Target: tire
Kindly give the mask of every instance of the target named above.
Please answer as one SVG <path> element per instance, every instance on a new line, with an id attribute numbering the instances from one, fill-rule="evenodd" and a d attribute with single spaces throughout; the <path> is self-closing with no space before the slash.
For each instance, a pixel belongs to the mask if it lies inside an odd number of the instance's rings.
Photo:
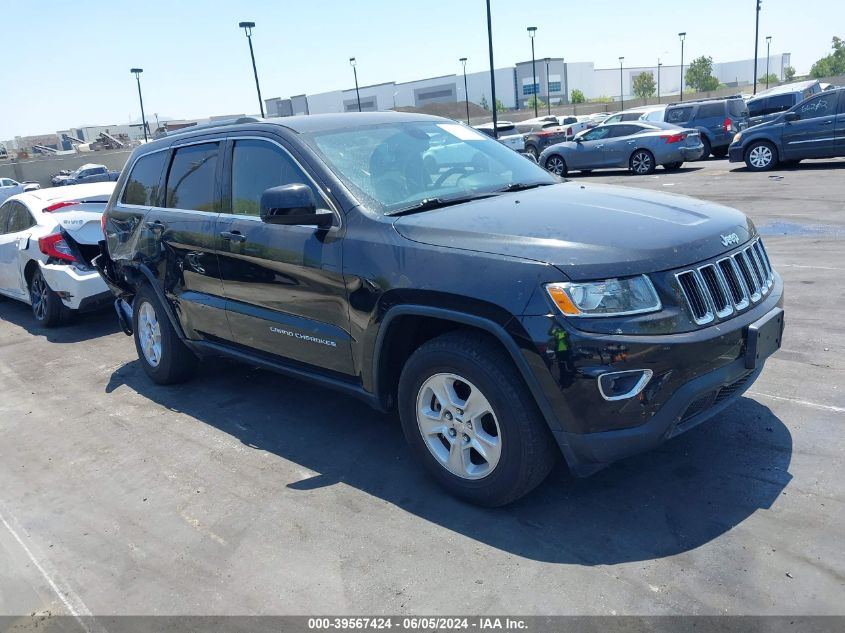
<path id="1" fill-rule="evenodd" d="M 745 153 L 745 162 L 749 170 L 757 172 L 767 171 L 772 169 L 778 164 L 778 160 L 776 148 L 770 143 L 766 141 L 757 141 L 750 144 Z"/>
<path id="2" fill-rule="evenodd" d="M 138 290 L 133 303 L 133 319 L 134 339 L 137 353 L 144 371 L 155 383 L 163 385 L 183 382 L 192 376 L 198 364 L 198 359 L 184 344 L 179 338 L 153 289 L 149 285 L 144 285 Z"/>
<path id="3" fill-rule="evenodd" d="M 412 451 L 441 485 L 454 495 L 472 503 L 490 507 L 501 506 L 522 497 L 544 480 L 556 462 L 557 450 L 553 438 L 532 397 L 508 354 L 484 334 L 459 330 L 433 339 L 416 350 L 406 362 L 400 377 L 398 401 L 403 431 Z M 477 408 L 472 419 L 464 418 L 464 406 L 468 402 Z M 436 393 L 451 393 L 451 400 L 443 403 Z M 454 452 L 451 446 L 464 448 Z"/>
<path id="4" fill-rule="evenodd" d="M 58 295 L 48 285 L 40 269 L 35 269 L 29 284 L 30 300 L 34 318 L 43 327 L 54 327 L 63 323 L 69 318 L 71 312 L 62 302 Z"/>
<path id="5" fill-rule="evenodd" d="M 664 170 L 669 171 L 675 171 L 681 168 L 683 164 L 683 162 L 674 162 L 672 163 L 667 163 L 663 165 Z"/>
<path id="6" fill-rule="evenodd" d="M 564 177 L 568 174 L 568 169 L 565 161 L 560 155 L 553 154 L 546 159 L 544 168 L 554 174 Z"/>
<path id="7" fill-rule="evenodd" d="M 643 149 L 638 149 L 633 152 L 629 160 L 629 168 L 631 172 L 637 175 L 648 175 L 654 173 L 656 166 L 656 162 L 654 156 L 650 151 Z"/>
<path id="8" fill-rule="evenodd" d="M 710 142 L 708 138 L 702 134 L 701 139 L 703 146 L 703 152 L 698 160 L 704 160 L 708 159 L 711 153 L 712 147 Z"/>
<path id="9" fill-rule="evenodd" d="M 728 155 L 728 147 L 722 147 L 711 150 L 714 157 L 722 159 Z"/>

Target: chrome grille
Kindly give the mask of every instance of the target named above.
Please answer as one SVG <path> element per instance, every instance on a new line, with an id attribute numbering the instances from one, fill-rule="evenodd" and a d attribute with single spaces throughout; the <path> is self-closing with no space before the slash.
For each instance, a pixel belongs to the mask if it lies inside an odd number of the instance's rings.
<path id="1" fill-rule="evenodd" d="M 771 289 L 774 279 L 774 273 L 761 240 L 757 239 L 748 246 L 716 262 L 678 273 L 676 277 L 694 322 L 699 325 L 704 325 L 718 318 L 723 319 L 760 301 Z"/>

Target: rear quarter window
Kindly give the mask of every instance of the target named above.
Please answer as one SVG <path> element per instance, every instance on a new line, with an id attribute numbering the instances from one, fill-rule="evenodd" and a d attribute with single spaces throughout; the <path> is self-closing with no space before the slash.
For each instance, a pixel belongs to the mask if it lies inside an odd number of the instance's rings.
<path id="1" fill-rule="evenodd" d="M 731 117 L 749 117 L 749 109 L 745 103 L 742 99 L 734 99 L 728 101 L 728 111 Z"/>
<path id="2" fill-rule="evenodd" d="M 167 151 L 160 151 L 140 157 L 134 165 L 128 179 L 121 198 L 121 203 L 143 206 L 160 206 L 160 187 L 161 177 L 167 155 Z"/>
<path id="3" fill-rule="evenodd" d="M 719 102 L 720 103 L 706 103 L 700 105 L 697 113 L 696 118 L 700 119 L 717 118 L 721 118 L 725 116 L 725 108 L 723 103 Z"/>

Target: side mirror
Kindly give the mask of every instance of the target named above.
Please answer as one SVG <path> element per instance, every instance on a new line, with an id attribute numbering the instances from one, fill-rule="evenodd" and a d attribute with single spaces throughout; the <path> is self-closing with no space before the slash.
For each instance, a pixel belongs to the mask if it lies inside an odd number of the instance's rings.
<path id="1" fill-rule="evenodd" d="M 295 183 L 266 189 L 262 194 L 260 204 L 260 216 L 263 222 L 271 224 L 315 226 L 319 228 L 328 228 L 332 225 L 333 213 L 325 211 L 319 211 L 316 207 L 316 202 L 313 190 L 305 184 Z"/>
<path id="2" fill-rule="evenodd" d="M 576 143 L 580 143 L 579 144 L 583 142 L 583 137 L 579 136 L 578 136 L 573 139 Z"/>
<path id="3" fill-rule="evenodd" d="M 800 120 L 800 116 L 797 112 L 791 111 L 785 113 L 784 117 L 784 121 L 789 122 L 797 121 Z"/>

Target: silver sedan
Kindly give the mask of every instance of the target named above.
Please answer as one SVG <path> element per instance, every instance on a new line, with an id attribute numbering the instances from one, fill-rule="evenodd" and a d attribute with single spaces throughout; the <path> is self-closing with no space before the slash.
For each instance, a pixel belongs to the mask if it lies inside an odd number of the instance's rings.
<path id="1" fill-rule="evenodd" d="M 565 176 L 571 170 L 588 172 L 594 169 L 628 167 L 633 174 L 644 175 L 653 173 L 659 164 L 668 170 L 679 169 L 684 162 L 697 160 L 703 153 L 704 149 L 698 130 L 681 128 L 667 123 L 631 121 L 603 125 L 581 132 L 571 141 L 555 144 L 545 149 L 538 160 L 539 164 L 557 175 Z"/>

